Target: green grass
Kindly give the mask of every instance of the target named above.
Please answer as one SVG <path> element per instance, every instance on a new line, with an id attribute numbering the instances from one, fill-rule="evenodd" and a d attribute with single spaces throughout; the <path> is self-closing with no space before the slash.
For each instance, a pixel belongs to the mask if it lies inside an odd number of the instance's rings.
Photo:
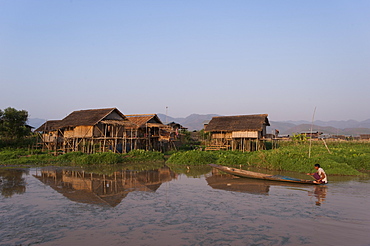
<path id="1" fill-rule="evenodd" d="M 272 170 L 281 170 L 305 173 L 309 172 L 313 172 L 313 165 L 318 162 L 324 169 L 328 175 L 365 175 L 361 172 L 366 172 L 370 170 L 370 143 L 352 142 L 331 142 L 327 143 L 331 153 L 329 153 L 322 142 L 318 142 L 312 143 L 311 153 L 311 157 L 308 156 L 309 150 L 309 144 L 298 144 L 290 142 L 281 144 L 279 148 L 275 149 L 252 152 L 228 151 L 216 151 L 212 152 L 200 151 L 195 151 L 179 152 L 171 156 L 166 163 L 173 165 L 200 165 L 212 163 L 236 167 L 243 166 L 254 167 Z"/>
<path id="2" fill-rule="evenodd" d="M 78 166 L 101 165 L 110 165 L 122 163 L 154 162 L 164 162 L 164 154 L 154 151 L 134 150 L 126 154 L 121 154 L 110 152 L 87 154 L 79 152 L 72 152 L 57 156 L 55 156 L 47 152 L 37 152 L 37 154 L 24 149 L 8 149 L 0 151 L 0 164 L 5 165 L 17 165 L 40 166 L 50 165 L 65 166 Z"/>
<path id="3" fill-rule="evenodd" d="M 178 169 L 183 173 L 189 173 L 189 167 L 196 166 L 203 166 L 212 163 L 236 167 L 254 167 L 272 170 L 284 170 L 304 173 L 313 172 L 313 165 L 318 162 L 324 169 L 328 175 L 363 175 L 370 170 L 370 142 L 329 142 L 327 143 L 331 153 L 329 153 L 322 142 L 312 142 L 311 157 L 308 157 L 309 147 L 309 143 L 281 142 L 279 148 L 275 149 L 252 152 L 228 151 L 204 151 L 196 150 L 175 152 L 169 158 L 166 163 L 172 168 Z M 73 152 L 58 156 L 54 156 L 48 152 L 34 151 L 30 151 L 26 149 L 2 149 L 0 152 L 0 164 L 7 165 L 44 166 L 48 165 L 93 167 L 98 166 L 110 166 L 123 163 L 128 166 L 131 163 L 164 163 L 164 153 L 141 150 L 135 150 L 125 154 L 119 154 L 110 152 L 91 154 L 86 154 L 79 152 Z"/>

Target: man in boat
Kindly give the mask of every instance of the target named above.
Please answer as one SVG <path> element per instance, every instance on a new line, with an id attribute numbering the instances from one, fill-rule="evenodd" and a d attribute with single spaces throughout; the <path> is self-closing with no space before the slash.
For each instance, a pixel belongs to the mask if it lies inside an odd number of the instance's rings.
<path id="1" fill-rule="evenodd" d="M 314 183 L 321 184 L 325 184 L 329 181 L 327 181 L 327 176 L 325 172 L 321 167 L 320 164 L 315 164 L 314 167 L 317 171 L 314 173 L 307 173 L 307 175 L 312 175 L 315 179 Z"/>

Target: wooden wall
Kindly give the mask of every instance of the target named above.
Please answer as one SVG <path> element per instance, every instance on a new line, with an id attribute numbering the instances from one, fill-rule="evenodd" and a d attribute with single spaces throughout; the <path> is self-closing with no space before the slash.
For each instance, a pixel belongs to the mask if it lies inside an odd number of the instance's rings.
<path id="1" fill-rule="evenodd" d="M 72 130 L 68 130 L 64 131 L 64 137 L 67 138 L 83 138 L 92 137 L 93 130 L 93 126 L 77 126 Z"/>
<path id="2" fill-rule="evenodd" d="M 231 132 L 228 132 L 224 133 L 212 133 L 212 138 L 215 139 L 230 139 L 232 138 L 232 134 Z"/>
<path id="3" fill-rule="evenodd" d="M 258 131 L 235 131 L 233 132 L 232 133 L 232 138 L 252 138 L 257 139 L 259 136 Z"/>
<path id="4" fill-rule="evenodd" d="M 257 131 L 234 131 L 234 132 L 216 133 L 212 133 L 212 138 L 215 139 L 231 139 L 242 138 L 255 139 L 263 137 L 261 136 L 261 132 Z"/>

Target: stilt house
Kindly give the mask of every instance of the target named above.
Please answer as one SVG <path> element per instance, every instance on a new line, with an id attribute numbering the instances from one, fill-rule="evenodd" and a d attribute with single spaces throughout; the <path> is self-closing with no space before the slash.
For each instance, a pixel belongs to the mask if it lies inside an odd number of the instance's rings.
<path id="1" fill-rule="evenodd" d="M 41 133 L 41 137 L 42 141 L 46 148 L 51 150 L 55 149 L 56 145 L 63 142 L 63 140 L 59 131 L 59 127 L 61 120 L 50 120 L 48 121 L 47 121 L 37 129 L 34 131 Z"/>
<path id="2" fill-rule="evenodd" d="M 205 132 L 209 132 L 211 135 L 210 143 L 206 149 L 211 150 L 228 149 L 233 150 L 252 151 L 264 148 L 263 140 L 265 139 L 266 131 L 266 126 L 270 126 L 267 114 L 259 114 L 257 115 L 224 116 L 213 117 L 209 123 L 205 127 Z"/>
<path id="3" fill-rule="evenodd" d="M 134 124 L 137 131 L 137 148 L 141 149 L 162 151 L 167 149 L 167 146 L 170 139 L 167 137 L 171 134 L 169 133 L 171 129 L 168 126 L 164 125 L 156 114 L 135 114 L 133 115 L 126 115 L 127 119 L 133 124 Z"/>
<path id="4" fill-rule="evenodd" d="M 64 153 L 74 151 L 80 151 L 88 153 L 101 152 L 110 150 L 116 152 L 120 152 L 125 151 L 127 145 L 134 137 L 135 125 L 130 122 L 117 108 L 107 108 L 105 109 L 95 109 L 75 111 L 70 114 L 61 120 L 47 121 L 35 131 L 40 133 L 43 146 L 50 150 L 60 151 Z"/>

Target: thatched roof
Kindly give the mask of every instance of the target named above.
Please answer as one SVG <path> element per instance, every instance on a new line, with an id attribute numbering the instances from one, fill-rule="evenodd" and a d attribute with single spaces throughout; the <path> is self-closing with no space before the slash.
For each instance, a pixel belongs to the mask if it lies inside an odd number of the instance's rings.
<path id="1" fill-rule="evenodd" d="M 268 126 L 270 125 L 268 119 L 268 114 L 259 114 L 257 115 L 251 115 L 229 116 L 223 116 L 213 117 L 209 123 L 205 128 L 205 132 L 226 131 L 224 132 L 231 131 L 261 131 L 264 125 Z"/>
<path id="2" fill-rule="evenodd" d="M 44 124 L 34 131 L 47 131 L 59 129 L 65 127 L 87 126 L 91 126 L 95 125 L 101 121 L 105 120 L 107 116 L 114 112 L 118 114 L 122 120 L 128 122 L 126 118 L 118 109 L 114 108 L 106 108 L 102 109 L 94 109 L 74 111 L 67 116 L 61 120 L 53 120 L 45 122 Z M 112 121 L 118 121 L 117 120 L 110 120 Z"/>
<path id="3" fill-rule="evenodd" d="M 60 128 L 61 122 L 63 120 L 50 120 L 48 121 L 47 121 L 34 131 L 37 131 L 35 132 L 47 131 L 51 131 L 56 130 Z"/>
<path id="4" fill-rule="evenodd" d="M 118 109 L 114 108 L 107 108 L 103 109 L 94 109 L 75 111 L 70 114 L 63 119 L 61 124 L 65 127 L 85 126 L 90 126 L 95 125 L 106 117 L 114 111 L 124 119 L 125 119 L 125 117 Z"/>
<path id="5" fill-rule="evenodd" d="M 136 114 L 134 115 L 126 115 L 127 119 L 139 127 L 146 127 L 144 126 L 148 123 L 154 124 L 157 124 L 157 126 L 164 125 L 156 114 Z"/>
<path id="6" fill-rule="evenodd" d="M 185 127 L 180 124 L 175 122 L 170 122 L 172 123 L 168 123 L 167 126 L 169 126 L 173 128 L 174 129 L 185 129 L 183 130 L 189 129 Z"/>

